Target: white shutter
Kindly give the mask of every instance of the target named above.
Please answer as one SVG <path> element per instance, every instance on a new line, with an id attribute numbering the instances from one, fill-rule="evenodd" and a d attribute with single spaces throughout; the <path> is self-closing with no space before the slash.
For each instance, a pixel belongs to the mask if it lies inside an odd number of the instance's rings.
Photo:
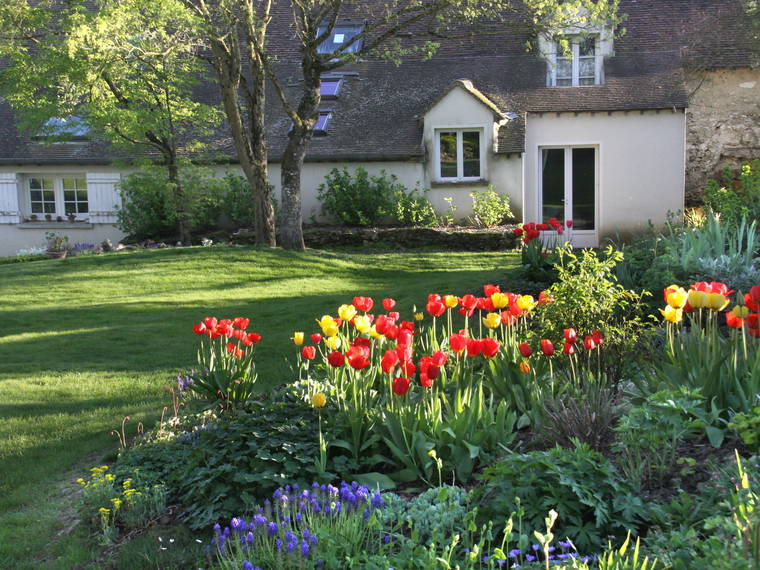
<path id="1" fill-rule="evenodd" d="M 88 193 L 89 221 L 92 223 L 107 223 L 111 224 L 116 223 L 117 219 L 116 214 L 116 206 L 121 204 L 121 199 L 115 187 L 120 180 L 120 173 L 116 172 L 110 172 L 98 173 L 88 172 L 86 176 Z"/>
<path id="2" fill-rule="evenodd" d="M 19 178 L 17 173 L 0 173 L 0 224 L 18 224 L 21 220 L 21 216 L 19 204 Z"/>

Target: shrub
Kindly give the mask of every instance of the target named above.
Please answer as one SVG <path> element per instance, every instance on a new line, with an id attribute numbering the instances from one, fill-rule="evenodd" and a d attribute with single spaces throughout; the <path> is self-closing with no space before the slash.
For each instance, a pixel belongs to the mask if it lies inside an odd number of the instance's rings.
<path id="1" fill-rule="evenodd" d="M 379 175 L 372 176 L 362 167 L 357 168 L 353 175 L 344 167 L 340 170 L 336 168 L 332 169 L 318 189 L 318 199 L 322 204 L 322 212 L 334 220 L 343 224 L 364 226 L 376 224 L 393 213 L 393 198 L 400 192 L 406 195 L 406 188 L 399 183 L 395 175 L 388 176 L 383 170 Z"/>
<path id="2" fill-rule="evenodd" d="M 381 520 L 388 526 L 396 525 L 410 533 L 415 532 L 417 541 L 431 541 L 439 542 L 458 532 L 463 527 L 469 510 L 470 496 L 464 489 L 454 486 L 443 486 L 429 489 L 408 501 L 392 493 L 384 493 L 383 498 L 386 505 L 382 512 Z"/>
<path id="3" fill-rule="evenodd" d="M 407 225 L 427 227 L 437 226 L 440 220 L 433 206 L 427 197 L 427 189 L 420 190 L 419 186 L 407 193 L 401 189 L 397 190 L 394 197 L 395 203 L 393 210 L 393 216 L 395 221 L 403 225 Z"/>
<path id="4" fill-rule="evenodd" d="M 712 211 L 720 215 L 722 222 L 728 226 L 737 226 L 744 217 L 753 220 L 760 219 L 760 160 L 756 160 L 751 163 L 742 165 L 737 176 L 730 167 L 725 167 L 723 171 L 723 187 L 715 180 L 708 181 L 704 194 L 704 202 Z"/>
<path id="5" fill-rule="evenodd" d="M 500 225 L 513 216 L 509 203 L 510 199 L 508 195 L 501 195 L 495 192 L 493 186 L 489 185 L 486 191 L 482 192 L 473 191 L 470 194 L 473 204 L 473 214 L 471 218 L 473 223 L 478 226 L 486 228 Z"/>
<path id="6" fill-rule="evenodd" d="M 635 530 L 645 515 L 644 504 L 633 495 L 629 486 L 619 478 L 611 463 L 601 454 L 592 450 L 588 445 L 575 440 L 573 450 L 557 446 L 551 450 L 509 455 L 484 471 L 481 477 L 484 485 L 475 492 L 483 515 L 493 520 L 502 520 L 517 508 L 516 499 L 525 511 L 527 525 L 539 529 L 548 509 L 556 509 L 560 514 L 557 535 L 572 537 L 578 549 L 601 548 L 610 534 L 622 538 L 627 530 Z"/>

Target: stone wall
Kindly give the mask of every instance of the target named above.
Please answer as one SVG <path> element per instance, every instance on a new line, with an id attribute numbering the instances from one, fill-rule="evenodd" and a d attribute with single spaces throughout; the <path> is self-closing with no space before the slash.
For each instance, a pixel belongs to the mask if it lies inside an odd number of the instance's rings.
<path id="1" fill-rule="evenodd" d="M 743 162 L 760 157 L 760 69 L 725 69 L 714 71 L 692 71 L 686 79 L 691 101 L 687 114 L 686 204 L 695 204 L 700 200 L 706 181 L 711 178 L 719 179 L 722 168 L 727 164 L 735 168 Z"/>

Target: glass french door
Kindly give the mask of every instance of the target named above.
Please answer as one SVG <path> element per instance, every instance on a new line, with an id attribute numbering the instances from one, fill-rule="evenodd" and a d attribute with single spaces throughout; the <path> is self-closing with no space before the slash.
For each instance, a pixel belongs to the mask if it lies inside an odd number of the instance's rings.
<path id="1" fill-rule="evenodd" d="M 579 247 L 595 247 L 597 243 L 597 202 L 598 154 L 596 147 L 588 146 L 540 148 L 540 181 L 539 202 L 540 221 L 544 222 L 548 219 L 554 217 L 564 223 L 568 220 L 573 220 L 573 244 Z"/>

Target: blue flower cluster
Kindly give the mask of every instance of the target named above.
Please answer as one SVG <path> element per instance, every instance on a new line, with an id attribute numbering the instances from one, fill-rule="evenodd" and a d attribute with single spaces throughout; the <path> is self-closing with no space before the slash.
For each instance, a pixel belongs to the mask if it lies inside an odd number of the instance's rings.
<path id="1" fill-rule="evenodd" d="M 176 378 L 178 385 L 178 389 L 180 393 L 186 392 L 190 388 L 188 387 L 194 383 L 192 376 L 196 373 L 192 369 L 189 374 L 184 376 L 178 375 Z"/>
<path id="2" fill-rule="evenodd" d="M 559 562 L 572 558 L 578 558 L 581 562 L 586 563 L 597 560 L 597 555 L 580 557 L 572 542 L 568 539 L 567 541 L 559 541 L 557 544 L 559 548 L 553 546 L 549 546 L 548 551 L 549 555 L 548 558 L 550 561 Z M 526 562 L 533 562 L 543 560 L 544 553 L 540 544 L 532 544 L 529 551 L 523 552 L 519 549 L 513 549 L 508 553 L 508 557 L 513 560 L 521 558 Z M 519 568 L 520 564 L 514 564 L 510 568 Z"/>
<path id="3" fill-rule="evenodd" d="M 214 536 L 206 549 L 209 553 L 213 545 L 221 557 L 234 558 L 237 552 L 247 555 L 273 551 L 279 556 L 293 555 L 308 558 L 320 541 L 314 529 L 342 517 L 361 515 L 364 520 L 368 520 L 373 510 L 385 507 L 380 492 L 370 492 L 368 488 L 355 482 L 349 484 L 343 481 L 339 487 L 315 483 L 308 489 L 300 490 L 297 484 L 289 485 L 274 492 L 272 500 L 265 500 L 263 508 L 259 508 L 249 522 L 239 517 L 232 518 L 229 525 L 223 528 L 217 523 L 214 527 Z M 244 570 L 261 569 L 246 559 L 243 563 Z M 315 566 L 320 566 L 321 561 L 317 560 Z"/>

